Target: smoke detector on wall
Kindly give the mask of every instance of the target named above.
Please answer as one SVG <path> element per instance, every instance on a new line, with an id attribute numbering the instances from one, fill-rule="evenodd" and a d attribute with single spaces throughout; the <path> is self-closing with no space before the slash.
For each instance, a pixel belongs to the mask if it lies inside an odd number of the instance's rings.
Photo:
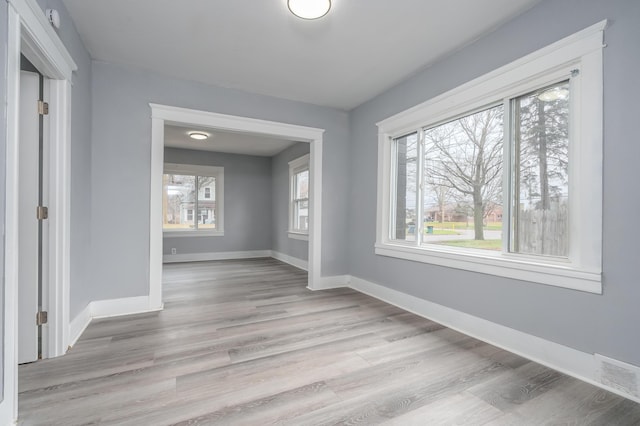
<path id="1" fill-rule="evenodd" d="M 55 29 L 59 29 L 60 25 L 60 17 L 58 11 L 54 9 L 46 9 L 45 13 L 47 18 L 51 24 Z"/>

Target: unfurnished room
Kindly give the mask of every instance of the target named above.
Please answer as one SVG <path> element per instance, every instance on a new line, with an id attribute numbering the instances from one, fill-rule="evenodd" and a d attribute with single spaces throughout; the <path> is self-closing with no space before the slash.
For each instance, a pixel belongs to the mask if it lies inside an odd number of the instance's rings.
<path id="1" fill-rule="evenodd" d="M 565 425 L 640 425 L 640 281 L 637 274 L 640 194 L 631 172 L 640 161 L 637 131 L 640 57 L 640 2 L 636 0 L 395 0 L 185 0 L 0 0 L 0 289 L 0 425 Z"/>

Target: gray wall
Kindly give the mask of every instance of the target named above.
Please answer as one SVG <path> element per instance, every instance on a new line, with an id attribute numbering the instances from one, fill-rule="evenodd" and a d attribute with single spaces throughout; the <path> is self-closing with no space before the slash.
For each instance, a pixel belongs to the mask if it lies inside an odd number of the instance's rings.
<path id="1" fill-rule="evenodd" d="M 4 355 L 4 292 L 5 288 L 4 277 L 4 264 L 5 260 L 4 253 L 5 225 L 6 167 L 6 86 L 7 56 L 8 18 L 7 13 L 8 3 L 1 0 L 0 5 L 0 98 L 0 378 L 3 377 Z M 0 382 L 0 401 L 2 401 L 4 393 L 3 382 Z"/>
<path id="2" fill-rule="evenodd" d="M 163 254 L 171 254 L 171 248 L 176 248 L 177 254 L 261 250 L 269 250 L 271 246 L 271 228 L 272 212 L 271 189 L 271 157 L 240 155 L 170 148 L 165 148 L 165 162 L 183 164 L 215 166 L 224 167 L 224 236 L 206 237 L 163 237 Z"/>
<path id="3" fill-rule="evenodd" d="M 346 112 L 338 110 L 247 93 L 242 91 L 199 84 L 165 77 L 148 71 L 93 61 L 92 88 L 93 103 L 92 148 L 91 269 L 93 278 L 90 284 L 91 300 L 99 300 L 144 295 L 148 294 L 149 230 L 149 206 L 151 127 L 149 102 L 321 128 L 325 129 L 323 149 L 323 166 L 324 188 L 331 188 L 330 197 L 323 197 L 322 276 L 348 273 L 346 234 L 348 220 L 343 208 L 347 201 L 349 119 Z M 127 220 L 115 220 L 117 209 L 127 207 Z"/>
<path id="4" fill-rule="evenodd" d="M 350 217 L 350 272 L 355 276 L 519 330 L 590 353 L 599 353 L 640 366 L 640 340 L 637 329 L 640 319 L 640 283 L 637 270 L 640 230 L 634 214 L 640 210 L 640 191 L 632 174 L 640 160 L 637 121 L 640 86 L 637 82 L 637 71 L 640 67 L 640 51 L 637 45 L 640 38 L 640 2 L 633 0 L 547 0 L 488 35 L 357 108 L 351 112 L 350 179 L 352 183 L 349 205 Z M 607 47 L 604 51 L 604 190 L 603 296 L 486 275 L 379 256 L 374 253 L 376 213 L 377 135 L 376 122 L 404 110 L 606 18 L 612 19 L 605 33 Z"/>
<path id="5" fill-rule="evenodd" d="M 303 260 L 308 260 L 308 242 L 289 238 L 288 235 L 289 209 L 289 161 L 300 157 L 310 152 L 310 143 L 299 142 L 283 151 L 272 158 L 272 186 L 273 210 L 273 217 L 271 225 L 273 230 L 272 241 L 272 250 Z"/>
<path id="6" fill-rule="evenodd" d="M 70 318 L 72 319 L 92 300 L 91 295 L 92 272 L 90 268 L 91 233 L 92 220 L 91 211 L 91 94 L 91 58 L 86 50 L 66 9 L 60 0 L 37 0 L 42 9 L 52 8 L 58 10 L 60 15 L 61 25 L 57 33 L 73 58 L 78 68 L 73 77 L 72 97 L 71 104 L 72 111 L 71 124 L 71 192 L 70 197 L 71 209 L 70 248 L 71 252 L 70 287 Z"/>

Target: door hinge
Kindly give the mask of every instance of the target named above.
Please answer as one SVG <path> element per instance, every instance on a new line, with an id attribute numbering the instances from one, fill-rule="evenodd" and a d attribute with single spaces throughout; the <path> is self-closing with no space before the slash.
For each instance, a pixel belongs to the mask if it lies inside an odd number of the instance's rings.
<path id="1" fill-rule="evenodd" d="M 40 100 L 38 100 L 38 113 L 41 115 L 48 115 L 49 111 L 49 107 L 48 103 Z"/>
<path id="2" fill-rule="evenodd" d="M 36 216 L 37 216 L 37 220 L 43 220 L 48 219 L 48 207 L 42 206 L 38 206 Z"/>
<path id="3" fill-rule="evenodd" d="M 39 326 L 40 326 L 47 323 L 48 321 L 48 315 L 47 311 L 39 311 L 36 315 L 36 325 Z"/>

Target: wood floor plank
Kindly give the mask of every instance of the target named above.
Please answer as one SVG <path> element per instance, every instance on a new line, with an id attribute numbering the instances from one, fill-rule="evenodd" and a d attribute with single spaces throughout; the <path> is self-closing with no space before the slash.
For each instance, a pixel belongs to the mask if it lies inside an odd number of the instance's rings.
<path id="1" fill-rule="evenodd" d="M 482 425 L 494 421 L 496 421 L 504 416 L 504 412 L 469 393 L 465 392 L 461 392 L 448 397 L 442 398 L 430 404 L 396 417 L 383 424 L 386 426 L 412 426 L 435 425 Z"/>
<path id="2" fill-rule="evenodd" d="M 502 375 L 492 380 L 470 388 L 469 392 L 496 407 L 506 412 L 510 411 L 531 400 L 553 388 L 563 381 L 572 380 L 562 374 L 535 363 L 530 362 L 514 370 L 507 371 Z"/>
<path id="3" fill-rule="evenodd" d="M 502 350 L 347 288 L 315 292 L 306 289 L 307 273 L 273 259 L 250 259 L 165 265 L 163 281 L 164 311 L 93 321 L 66 356 L 19 366 L 19 420 L 21 425 L 254 425 L 277 424 L 300 425 L 370 424 L 407 425 L 455 424 L 532 425 L 544 424 L 625 425 L 640 424 L 640 405 L 566 376 Z"/>
<path id="4" fill-rule="evenodd" d="M 241 404 L 232 405 L 208 414 L 176 423 L 181 426 L 194 425 L 208 425 L 213 423 L 224 424 L 245 424 L 250 425 L 273 424 L 293 419 L 307 412 L 322 408 L 337 402 L 339 398 L 322 382 L 315 382 L 304 386 Z"/>

